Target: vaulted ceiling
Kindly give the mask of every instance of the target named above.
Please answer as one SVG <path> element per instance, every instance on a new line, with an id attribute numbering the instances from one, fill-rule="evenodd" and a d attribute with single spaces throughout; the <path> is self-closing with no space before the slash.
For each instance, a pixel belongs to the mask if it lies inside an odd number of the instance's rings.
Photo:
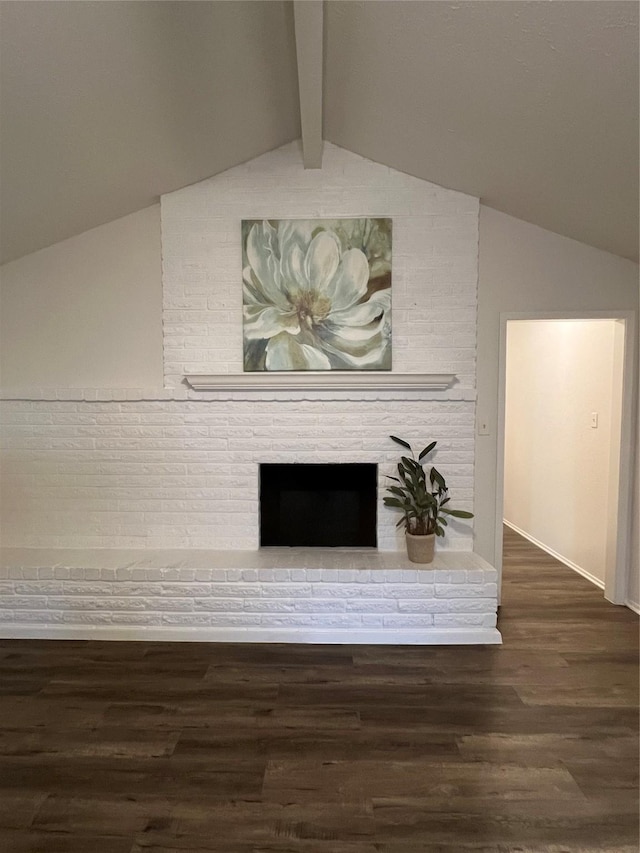
<path id="1" fill-rule="evenodd" d="M 4 0 L 0 4 L 0 234 L 3 260 L 13 259 L 154 203 L 161 194 L 204 179 L 299 137 L 305 127 L 305 154 L 320 137 L 390 167 L 479 197 L 485 204 L 569 237 L 635 260 L 638 255 L 638 3 L 614 0 L 534 2 L 424 2 L 327 0 L 318 19 L 291 2 L 189 2 L 67 2 Z"/>

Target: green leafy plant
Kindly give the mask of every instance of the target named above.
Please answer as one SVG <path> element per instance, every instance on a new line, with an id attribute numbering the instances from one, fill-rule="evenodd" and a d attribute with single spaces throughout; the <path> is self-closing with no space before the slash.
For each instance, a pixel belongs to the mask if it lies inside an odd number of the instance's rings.
<path id="1" fill-rule="evenodd" d="M 398 485 L 389 485 L 387 489 L 392 495 L 384 497 L 384 504 L 388 507 L 401 511 L 403 515 L 396 526 L 404 525 L 409 533 L 416 535 L 425 535 L 434 534 L 444 536 L 447 520 L 445 516 L 468 519 L 473 517 L 473 513 L 449 508 L 448 488 L 444 478 L 432 465 L 427 475 L 423 462 L 436 446 L 436 440 L 430 443 L 416 456 L 410 444 L 401 438 L 391 435 L 393 441 L 410 451 L 411 456 L 403 455 L 397 466 L 398 476 L 386 475 Z"/>

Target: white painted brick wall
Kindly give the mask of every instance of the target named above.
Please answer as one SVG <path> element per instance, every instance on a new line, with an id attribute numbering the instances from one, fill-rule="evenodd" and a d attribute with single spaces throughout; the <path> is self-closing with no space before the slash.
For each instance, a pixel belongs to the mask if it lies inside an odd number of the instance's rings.
<path id="1" fill-rule="evenodd" d="M 378 543 L 382 551 L 404 550 L 394 514 L 381 506 L 386 474 L 393 470 L 398 454 L 388 435 L 397 433 L 418 444 L 438 440 L 437 463 L 448 479 L 455 507 L 472 510 L 473 479 L 478 200 L 407 176 L 326 144 L 322 170 L 303 170 L 297 144 L 291 144 L 216 177 L 162 198 L 165 389 L 39 389 L 0 405 L 0 440 L 2 444 L 2 539 L 3 547 L 57 549 L 256 549 L 258 545 L 258 466 L 260 462 L 373 462 L 379 465 Z M 304 567 L 285 562 L 276 568 L 95 567 L 62 565 L 49 554 L 43 565 L 13 565 L 5 570 L 0 593 L 0 620 L 9 625 L 76 626 L 131 629 L 184 629 L 260 630 L 268 626 L 282 630 L 357 631 L 374 640 L 379 631 L 424 633 L 455 628 L 482 632 L 495 626 L 496 596 L 494 576 L 459 569 L 457 553 L 472 550 L 472 525 L 453 523 L 439 552 L 440 568 L 428 572 L 396 567 L 392 573 L 355 566 L 353 558 L 343 551 L 339 571 L 311 552 Z M 456 386 L 447 393 L 256 393 L 200 394 L 184 389 L 184 373 L 242 373 L 240 220 L 246 218 L 366 216 L 393 217 L 393 371 L 457 374 Z"/>
<path id="2" fill-rule="evenodd" d="M 381 486 L 398 456 L 387 435 L 394 432 L 421 443 L 435 438 L 439 443 L 436 460 L 447 476 L 456 506 L 470 510 L 473 488 L 475 350 L 478 200 L 404 175 L 327 144 L 321 170 L 303 170 L 297 142 L 201 183 L 162 198 L 162 229 L 165 360 L 168 388 L 154 400 L 135 390 L 83 389 L 80 400 L 64 399 L 64 391 L 44 390 L 42 400 L 4 402 L 0 416 L 3 448 L 2 533 L 4 546 L 83 548 L 256 548 L 258 544 L 258 462 L 379 462 Z M 289 395 L 217 396 L 187 393 L 181 383 L 185 371 L 242 372 L 240 220 L 244 217 L 393 216 L 393 324 L 394 372 L 456 372 L 459 382 L 449 396 L 435 394 L 429 399 L 380 393 L 355 399 L 294 399 Z M 394 529 L 395 516 L 379 503 L 378 539 L 381 549 L 403 547 Z M 463 524 L 451 527 L 444 547 L 468 551 L 472 546 L 472 527 Z"/>
<path id="3" fill-rule="evenodd" d="M 393 569 L 378 568 L 386 558 L 374 553 L 369 559 L 376 568 L 328 569 L 189 568 L 169 565 L 173 562 L 194 564 L 194 558 L 167 555 L 167 568 L 135 566 L 135 552 L 130 552 L 131 568 L 57 567 L 52 571 L 58 580 L 49 580 L 50 568 L 18 565 L 19 559 L 0 569 L 0 636 L 8 627 L 37 626 L 63 630 L 102 629 L 117 637 L 120 628 L 207 629 L 207 637 L 224 636 L 229 629 L 243 629 L 247 638 L 261 637 L 259 632 L 279 628 L 282 639 L 302 628 L 317 630 L 327 640 L 335 630 L 348 630 L 357 642 L 360 632 L 375 628 L 382 643 L 390 632 L 399 631 L 410 642 L 430 642 L 430 637 L 441 638 L 437 630 L 455 631 L 458 643 L 471 631 L 484 631 L 485 642 L 496 642 L 496 572 L 473 554 L 455 554 L 458 564 L 472 567 L 452 572 L 434 568 L 402 569 L 402 558 L 389 557 Z M 224 565 L 225 552 L 203 552 L 201 561 Z M 323 552 L 326 563 L 338 564 L 339 556 Z M 255 552 L 239 552 L 248 564 L 256 560 Z M 87 554 L 93 563 L 105 557 L 94 551 Z M 64 560 L 64 552 L 49 552 L 54 559 Z M 367 556 L 358 555 L 359 566 L 367 565 Z M 159 565 L 163 554 L 155 552 L 154 559 Z M 135 572 L 140 577 L 138 582 L 130 580 Z"/>
<path id="4" fill-rule="evenodd" d="M 298 401 L 294 403 L 247 401 L 177 401 L 149 402 L 85 402 L 3 401 L 0 407 L 0 436 L 3 458 L 2 499 L 2 540 L 4 547 L 83 548 L 184 548 L 253 549 L 259 546 L 258 513 L 258 466 L 260 462 L 370 462 L 379 464 L 378 542 L 383 551 L 404 547 L 395 527 L 398 515 L 382 506 L 386 473 L 392 473 L 399 453 L 388 435 L 398 433 L 421 445 L 435 438 L 439 443 L 434 459 L 447 477 L 456 508 L 472 509 L 474 437 L 474 403 L 462 401 Z M 472 550 L 472 524 L 453 522 L 441 547 L 456 550 Z"/>
<path id="5" fill-rule="evenodd" d="M 322 170 L 303 170 L 297 141 L 200 183 L 161 197 L 164 296 L 164 333 L 165 383 L 176 387 L 188 373 L 242 373 L 242 291 L 240 231 L 242 219 L 279 218 L 392 217 L 393 221 L 392 274 L 393 370 L 397 372 L 457 373 L 461 387 L 475 387 L 477 268 L 479 199 L 423 182 L 325 142 Z"/>

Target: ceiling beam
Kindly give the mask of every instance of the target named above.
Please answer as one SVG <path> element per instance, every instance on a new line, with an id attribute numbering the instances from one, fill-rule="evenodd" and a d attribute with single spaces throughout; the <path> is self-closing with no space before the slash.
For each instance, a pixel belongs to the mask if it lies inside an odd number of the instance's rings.
<path id="1" fill-rule="evenodd" d="M 295 0 L 293 2 L 302 135 L 303 161 L 305 169 L 321 168 L 322 162 L 322 93 L 323 71 L 323 0 Z"/>

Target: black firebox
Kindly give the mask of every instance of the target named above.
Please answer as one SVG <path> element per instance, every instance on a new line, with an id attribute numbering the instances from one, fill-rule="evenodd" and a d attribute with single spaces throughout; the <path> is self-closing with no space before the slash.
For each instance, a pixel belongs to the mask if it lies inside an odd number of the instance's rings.
<path id="1" fill-rule="evenodd" d="M 377 464 L 347 463 L 343 464 L 260 464 L 260 546 L 355 547 L 376 547 Z"/>

